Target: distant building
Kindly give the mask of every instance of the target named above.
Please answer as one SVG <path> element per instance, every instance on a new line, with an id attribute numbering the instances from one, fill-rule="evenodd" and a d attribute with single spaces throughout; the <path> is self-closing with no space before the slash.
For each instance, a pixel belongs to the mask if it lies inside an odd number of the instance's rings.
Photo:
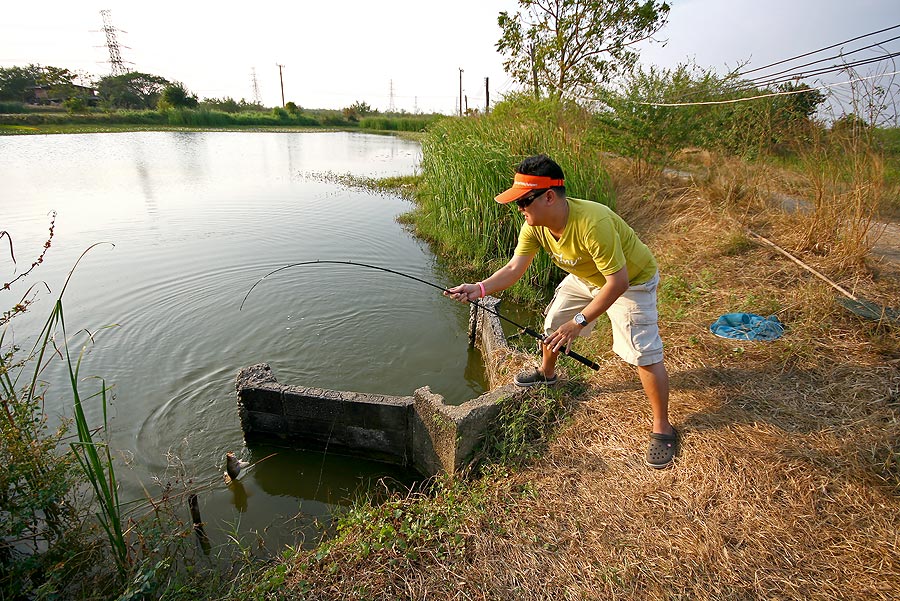
<path id="1" fill-rule="evenodd" d="M 79 96 L 84 98 L 87 106 L 95 106 L 99 99 L 99 91 L 91 87 L 72 84 L 65 86 L 35 86 L 29 89 L 31 93 L 28 102 L 32 104 L 47 105 L 55 105 L 62 104 L 67 98 Z"/>

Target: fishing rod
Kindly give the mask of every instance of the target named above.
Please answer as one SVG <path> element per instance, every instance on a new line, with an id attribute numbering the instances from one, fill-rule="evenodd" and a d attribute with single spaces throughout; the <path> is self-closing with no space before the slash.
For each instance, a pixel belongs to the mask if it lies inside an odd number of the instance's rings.
<path id="1" fill-rule="evenodd" d="M 240 306 L 241 311 L 247 299 L 255 288 L 266 278 L 279 272 L 294 267 L 319 264 L 330 264 L 349 265 L 382 271 L 410 279 L 437 289 L 444 293 L 449 292 L 448 289 L 415 276 L 384 267 L 346 260 L 312 260 L 285 265 L 266 274 L 255 283 L 246 294 Z M 520 324 L 477 301 L 471 299 L 469 302 L 518 328 L 522 332 L 542 342 L 546 336 L 528 327 Z M 564 348 L 560 352 L 596 371 L 600 369 L 599 364 L 573 351 Z"/>

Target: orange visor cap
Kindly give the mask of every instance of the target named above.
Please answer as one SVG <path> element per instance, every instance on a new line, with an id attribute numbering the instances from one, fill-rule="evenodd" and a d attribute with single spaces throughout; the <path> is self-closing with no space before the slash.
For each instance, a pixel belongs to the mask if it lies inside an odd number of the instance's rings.
<path id="1" fill-rule="evenodd" d="M 545 189 L 564 185 L 564 179 L 554 179 L 547 176 L 528 175 L 524 174 L 516 173 L 512 187 L 505 191 L 495 197 L 496 202 L 504 204 L 518 200 L 533 190 Z"/>

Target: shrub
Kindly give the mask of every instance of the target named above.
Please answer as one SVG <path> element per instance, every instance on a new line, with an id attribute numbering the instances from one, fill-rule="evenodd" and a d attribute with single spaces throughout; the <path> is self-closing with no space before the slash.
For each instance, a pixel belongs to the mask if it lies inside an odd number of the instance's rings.
<path id="1" fill-rule="evenodd" d="M 72 97 L 64 100 L 64 105 L 69 113 L 78 113 L 85 112 L 87 108 L 84 98 L 80 97 Z"/>
<path id="2" fill-rule="evenodd" d="M 160 95 L 157 105 L 158 109 L 163 110 L 171 108 L 180 109 L 190 109 L 198 107 L 198 99 L 187 90 L 183 84 L 177 82 L 165 86 Z"/>
<path id="3" fill-rule="evenodd" d="M 359 127 L 366 129 L 388 131 L 402 131 L 419 132 L 426 131 L 429 125 L 437 121 L 440 117 L 436 115 L 432 116 L 412 117 L 394 117 L 380 116 L 364 117 L 359 120 Z"/>
<path id="4" fill-rule="evenodd" d="M 17 113 L 26 113 L 26 110 L 24 103 L 18 102 L 0 101 L 0 114 Z"/>

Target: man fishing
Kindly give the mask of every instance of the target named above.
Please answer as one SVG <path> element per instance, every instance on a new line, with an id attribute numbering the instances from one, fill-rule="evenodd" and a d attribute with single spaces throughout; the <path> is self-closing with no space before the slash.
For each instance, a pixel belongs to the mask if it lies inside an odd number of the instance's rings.
<path id="1" fill-rule="evenodd" d="M 465 303 L 508 288 L 522 277 L 541 247 L 550 254 L 552 261 L 568 274 L 557 287 L 553 298 L 546 310 L 541 364 L 536 369 L 520 373 L 514 378 L 517 386 L 552 385 L 557 384 L 556 363 L 561 349 L 568 350 L 577 336 L 589 336 L 600 316 L 606 312 L 612 324 L 613 351 L 628 363 L 636 366 L 653 414 L 653 424 L 646 461 L 653 468 L 664 468 L 670 464 L 676 451 L 677 434 L 668 417 L 669 383 L 663 360 L 663 345 L 659 334 L 656 291 L 659 280 L 657 264 L 651 252 L 621 217 L 600 203 L 567 197 L 562 168 L 548 156 L 543 154 L 526 158 L 517 166 L 513 186 L 494 198 L 501 204 L 514 202 L 525 218 L 513 256 L 506 265 L 481 282 L 461 284 L 447 290 L 446 295 Z"/>

